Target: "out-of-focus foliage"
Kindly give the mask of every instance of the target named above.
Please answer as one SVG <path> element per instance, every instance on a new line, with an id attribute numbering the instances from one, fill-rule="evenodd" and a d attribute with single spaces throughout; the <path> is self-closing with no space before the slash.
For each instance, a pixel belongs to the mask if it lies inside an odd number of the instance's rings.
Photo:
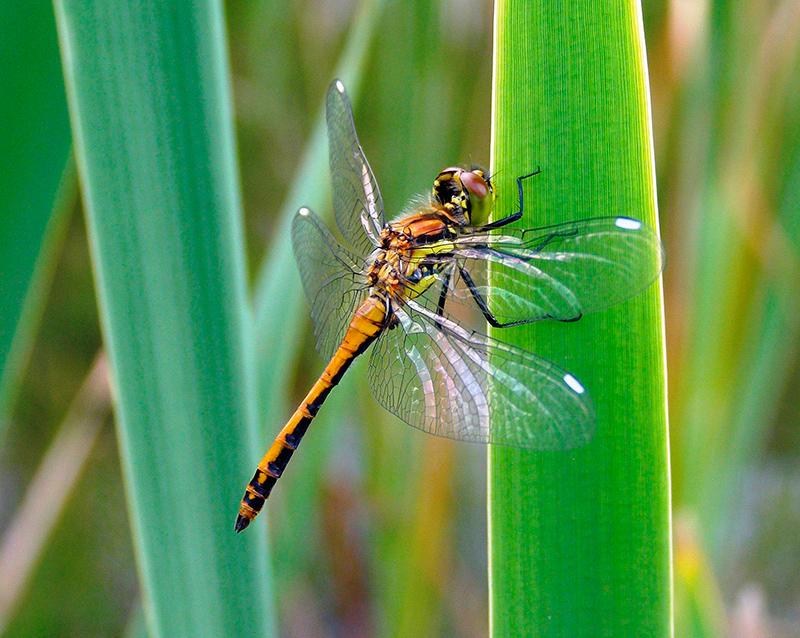
<path id="1" fill-rule="evenodd" d="M 70 141 L 69 127 L 52 9 L 47 2 L 28 6 L 18 3 L 3 3 L 0 7 L 0 72 L 4 93 L 0 101 L 0 251 L 0 441 L 5 431 L 10 409 L 28 356 L 52 274 L 53 262 L 74 197 L 74 178 L 71 170 L 66 170 Z"/>
<path id="2" fill-rule="evenodd" d="M 795 79 L 800 71 L 800 11 L 796 0 L 761 0 L 749 3 L 646 0 L 643 4 L 650 71 L 661 220 L 667 252 L 666 295 L 674 503 L 677 636 L 755 636 L 744 628 L 764 626 L 776 636 L 796 636 L 800 607 L 800 497 L 800 441 L 795 397 L 800 390 L 797 307 L 800 189 L 800 98 Z M 487 631 L 484 454 L 479 448 L 430 439 L 388 418 L 368 397 L 358 364 L 322 412 L 261 520 L 246 533 L 271 534 L 282 636 L 375 634 L 481 636 Z M 414 193 L 427 190 L 433 175 L 445 164 L 488 161 L 491 48 L 491 4 L 458 0 L 433 2 L 387 3 L 380 17 L 356 111 L 356 123 L 392 214 Z M 251 280 L 274 245 L 288 240 L 275 234 L 278 218 L 358 7 L 355 1 L 276 3 L 232 0 L 226 5 Z M 119 635 L 139 604 L 114 436 L 108 428 L 102 432 L 8 626 L 7 635 Z M 77 216 L 56 259 L 58 266 L 0 455 L 0 542 L 100 345 L 85 234 Z M 298 400 L 322 365 L 308 338 L 296 353 L 286 406 Z M 45 185 L 40 182 L 27 201 L 39 201 Z M 282 423 L 263 423 L 266 440 Z"/>
<path id="3" fill-rule="evenodd" d="M 800 5 L 790 0 L 736 5 L 723 2 L 668 2 L 653 12 L 648 28 L 660 198 L 668 258 L 666 274 L 668 359 L 671 393 L 673 483 L 678 619 L 706 610 L 705 627 L 721 625 L 709 617 L 721 614 L 722 602 L 728 610 L 728 633 L 744 636 L 746 621 L 770 635 L 779 635 L 800 618 L 800 588 L 797 508 L 785 506 L 798 489 L 798 413 L 792 407 L 797 390 L 800 284 L 800 98 L 795 85 L 800 62 Z M 707 572 L 699 580 L 686 580 L 686 564 Z M 716 635 L 709 630 L 695 635 Z"/>

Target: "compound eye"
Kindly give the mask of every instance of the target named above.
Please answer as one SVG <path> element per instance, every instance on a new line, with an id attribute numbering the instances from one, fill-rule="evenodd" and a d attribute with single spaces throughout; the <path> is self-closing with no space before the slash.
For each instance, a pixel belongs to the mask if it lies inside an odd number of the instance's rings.
<path id="1" fill-rule="evenodd" d="M 461 181 L 464 187 L 466 187 L 470 194 L 475 196 L 480 199 L 484 198 L 489 194 L 490 190 L 488 185 L 482 174 L 476 171 L 464 171 L 461 175 Z"/>

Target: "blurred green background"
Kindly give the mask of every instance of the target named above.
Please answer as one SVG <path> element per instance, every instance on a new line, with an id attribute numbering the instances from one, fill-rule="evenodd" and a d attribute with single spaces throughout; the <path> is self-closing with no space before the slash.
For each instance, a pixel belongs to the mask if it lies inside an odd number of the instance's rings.
<path id="1" fill-rule="evenodd" d="M 800 636 L 800 432 L 796 397 L 800 391 L 800 90 L 800 4 L 796 0 L 739 2 L 643 1 L 649 64 L 661 223 L 667 257 L 666 286 L 677 636 Z M 92 274 L 74 172 L 69 161 L 69 132 L 54 21 L 49 4 L 23 10 L 5 2 L 0 11 L 0 77 L 5 78 L 0 139 L 0 285 L 2 380 L 0 403 L 0 630 L 1 636 L 136 635 L 141 631 L 136 574 L 102 361 Z M 485 451 L 435 439 L 399 425 L 370 401 L 358 367 L 334 396 L 270 502 L 269 521 L 248 532 L 270 535 L 281 636 L 426 635 L 479 636 L 487 634 Z M 491 4 L 449 0 L 438 3 L 386 3 L 377 14 L 356 112 L 358 130 L 391 212 L 427 187 L 439 168 L 459 162 L 488 162 L 491 73 Z M 355 1 L 290 3 L 230 1 L 226 7 L 250 273 L 287 237 L 276 235 L 278 217 L 359 7 Z M 309 338 L 293 354 L 285 408 L 299 400 L 321 365 Z M 45 237 L 42 256 L 26 262 L 23 248 Z M 265 444 L 283 423 L 263 423 Z M 56 487 L 42 480 L 59 475 Z"/>

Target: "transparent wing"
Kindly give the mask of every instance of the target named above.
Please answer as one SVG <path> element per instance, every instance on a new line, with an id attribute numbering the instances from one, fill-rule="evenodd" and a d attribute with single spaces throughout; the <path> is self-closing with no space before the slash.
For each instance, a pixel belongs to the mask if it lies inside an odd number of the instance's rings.
<path id="1" fill-rule="evenodd" d="M 594 416 L 591 402 L 577 379 L 553 364 L 530 353 L 463 328 L 453 321 L 439 316 L 413 301 L 394 309 L 398 324 L 381 335 L 374 347 L 370 362 L 370 382 L 373 393 L 380 404 L 412 426 L 435 435 L 465 441 L 489 443 L 536 449 L 564 449 L 579 446 L 590 440 L 594 430 Z"/>
<path id="2" fill-rule="evenodd" d="M 329 155 L 334 207 L 337 224 L 343 236 L 358 256 L 364 258 L 378 245 L 378 237 L 384 224 L 383 202 L 378 185 L 359 142 L 355 128 L 351 107 L 343 85 L 339 80 L 335 80 L 327 91 L 326 114 L 329 143 Z"/>
<path id="3" fill-rule="evenodd" d="M 292 243 L 305 292 L 310 304 L 318 352 L 326 359 L 331 357 L 340 343 L 358 305 L 367 294 L 367 284 L 359 264 L 359 259 L 337 241 L 313 211 L 302 207 L 295 216 L 292 226 Z"/>
<path id="4" fill-rule="evenodd" d="M 455 275 L 450 282 L 451 295 L 448 302 L 475 301 L 476 294 L 483 299 L 492 315 L 501 323 L 525 323 L 549 318 L 564 321 L 578 320 L 582 314 L 607 308 L 635 295 L 649 285 L 660 273 L 663 263 L 662 246 L 654 231 L 639 221 L 624 217 L 608 217 L 576 221 L 544 228 L 524 230 L 503 230 L 497 233 L 465 233 L 452 242 L 452 249 L 446 259 L 453 260 Z M 493 282 L 489 286 L 489 272 Z"/>

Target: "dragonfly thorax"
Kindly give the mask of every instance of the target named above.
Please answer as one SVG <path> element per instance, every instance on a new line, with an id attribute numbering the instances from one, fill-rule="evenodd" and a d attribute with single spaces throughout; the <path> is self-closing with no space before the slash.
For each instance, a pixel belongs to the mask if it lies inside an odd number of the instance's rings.
<path id="1" fill-rule="evenodd" d="M 396 296 L 405 278 L 410 256 L 412 251 L 413 239 L 409 234 L 387 225 L 383 229 L 380 236 L 380 247 L 374 251 L 368 263 L 366 275 L 369 285 Z"/>

